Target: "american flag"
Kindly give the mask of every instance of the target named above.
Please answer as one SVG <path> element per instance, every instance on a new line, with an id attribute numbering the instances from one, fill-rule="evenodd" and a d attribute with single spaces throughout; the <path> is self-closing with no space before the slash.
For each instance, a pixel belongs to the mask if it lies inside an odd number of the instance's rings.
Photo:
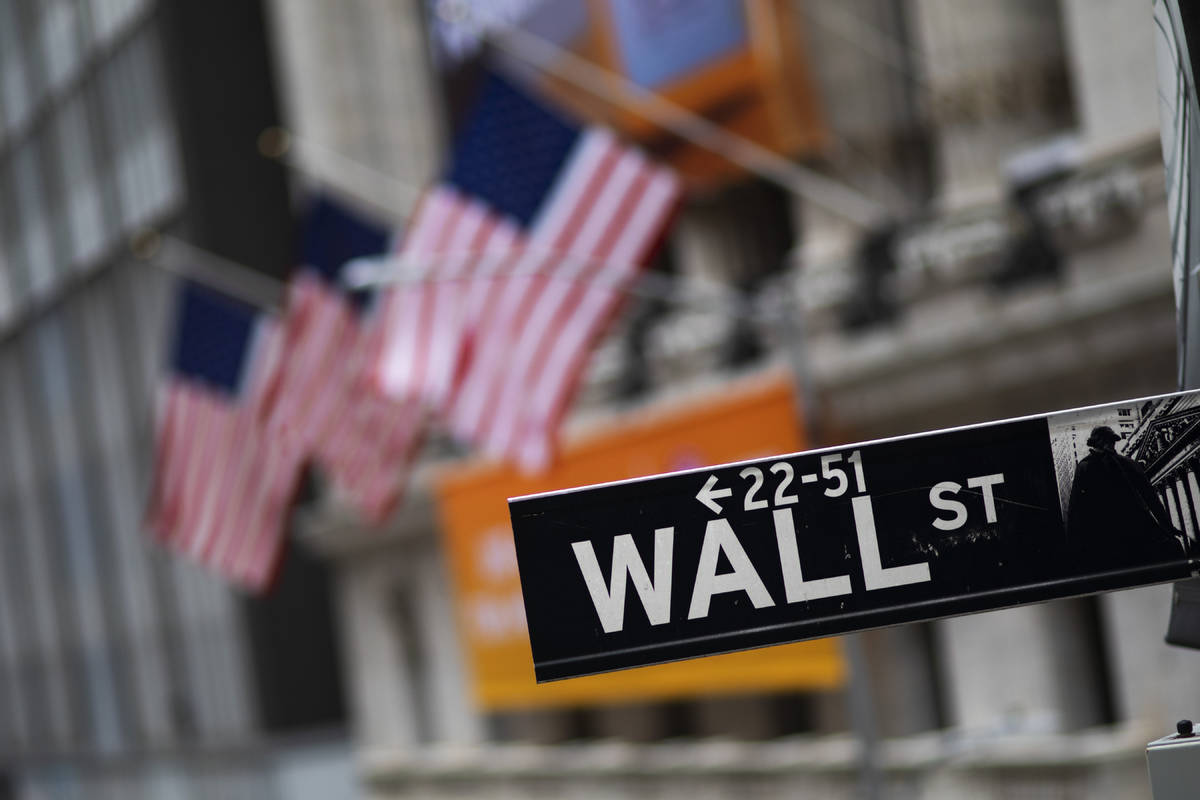
<path id="1" fill-rule="evenodd" d="M 169 373 L 160 393 L 155 476 L 146 523 L 159 541 L 218 571 L 251 590 L 261 590 L 270 584 L 282 552 L 286 519 L 305 460 L 299 449 L 266 434 L 259 419 L 278 367 L 279 330 L 274 319 L 232 299 L 185 281 L 180 290 Z"/>
<path id="2" fill-rule="evenodd" d="M 380 329 L 362 296 L 350 296 L 337 287 L 341 272 L 350 259 L 385 252 L 390 240 L 388 233 L 324 196 L 313 203 L 303 230 L 302 265 L 290 282 L 281 335 L 281 350 L 284 355 L 266 412 L 268 429 L 299 444 L 329 479 L 334 492 L 374 525 L 383 522 L 401 499 L 421 430 L 422 408 L 416 401 L 382 396 L 368 372 L 377 349 Z"/>
<path id="3" fill-rule="evenodd" d="M 439 413 L 453 433 L 496 457 L 513 460 L 532 470 L 550 461 L 554 435 L 594 341 L 665 230 L 681 191 L 676 177 L 599 127 L 580 128 L 566 121 L 499 76 L 489 74 L 457 141 L 446 178 L 427 194 L 411 222 L 400 251 L 402 263 L 413 265 L 418 281 L 390 290 L 384 306 L 385 337 L 376 368 L 376 380 L 391 395 L 420 397 Z"/>

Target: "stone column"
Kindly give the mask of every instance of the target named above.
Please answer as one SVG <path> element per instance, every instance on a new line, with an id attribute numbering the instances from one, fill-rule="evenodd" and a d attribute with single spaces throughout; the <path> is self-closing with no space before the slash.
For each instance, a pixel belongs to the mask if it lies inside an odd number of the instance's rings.
<path id="1" fill-rule="evenodd" d="M 935 729 L 941 725 L 938 715 L 940 700 L 935 682 L 935 669 L 931 661 L 934 655 L 929 642 L 930 631 L 927 622 L 868 631 L 861 636 L 870 666 L 874 709 L 881 736 L 902 736 Z"/>
<path id="2" fill-rule="evenodd" d="M 1195 539 L 1196 509 L 1188 495 L 1184 476 L 1190 474 L 1190 470 L 1184 469 L 1177 474 L 1175 481 L 1176 491 L 1180 508 L 1180 514 L 1182 518 L 1182 528 L 1186 533 L 1189 539 Z"/>
<path id="3" fill-rule="evenodd" d="M 1197 516 L 1197 524 L 1200 524 L 1200 484 L 1198 484 L 1196 476 L 1196 470 L 1197 462 L 1193 461 L 1189 463 L 1187 471 L 1187 481 L 1189 498 L 1192 507 Z M 1188 533 L 1193 543 L 1200 539 L 1200 531 L 1195 531 Z"/>
<path id="4" fill-rule="evenodd" d="M 1195 717 L 1200 691 L 1200 653 L 1189 649 L 1166 645 L 1163 640 L 1170 616 L 1172 591 L 1168 584 L 1105 594 L 1101 600 L 1113 674 L 1114 692 L 1118 715 L 1123 719 L 1143 723 L 1148 727 L 1148 736 L 1165 735 L 1173 731 L 1175 720 Z"/>
<path id="5" fill-rule="evenodd" d="M 1168 481 L 1163 483 L 1163 490 L 1165 494 L 1167 506 L 1170 516 L 1173 525 L 1177 528 L 1181 527 L 1181 518 L 1179 506 L 1177 502 L 1173 485 Z"/>
<path id="6" fill-rule="evenodd" d="M 355 731 L 361 745 L 368 748 L 413 746 L 419 742 L 410 672 L 404 659 L 401 637 L 411 633 L 402 630 L 392 611 L 392 565 L 388 560 L 363 559 L 342 564 L 337 577 L 337 596 L 339 625 L 344 637 L 343 650 Z"/>
<path id="7" fill-rule="evenodd" d="M 934 121 L 943 202 L 951 206 L 1001 196 L 1000 163 L 1021 148 L 1072 128 L 1062 29 L 1058 4 L 1032 0 L 1011 0 L 1002 4 L 982 3 L 965 5 L 954 0 L 918 0 L 911 4 L 913 31 L 921 57 L 922 76 Z"/>
<path id="8" fill-rule="evenodd" d="M 428 660 L 427 673 L 428 685 L 422 688 L 428 698 L 426 705 L 430 712 L 431 738 L 436 742 L 471 743 L 481 741 L 484 735 L 483 719 L 473 703 L 468 678 L 469 668 L 464 659 L 449 589 L 449 576 L 443 559 L 437 549 L 431 548 L 413 556 L 417 568 L 410 574 L 414 584 L 419 632 L 424 642 L 423 652 Z"/>
<path id="9" fill-rule="evenodd" d="M 938 623 L 947 689 L 948 712 L 953 725 L 971 733 L 1020 733 L 1068 731 L 1101 722 L 1103 689 L 1095 662 L 1098 652 L 1088 637 L 1083 600 L 1067 600 L 945 620 Z"/>
<path id="10" fill-rule="evenodd" d="M 1101 152 L 1152 139 L 1158 135 L 1155 60 L 1152 14 L 1147 4 L 1126 2 L 1122 0 L 1061 0 L 1060 4 L 1065 35 L 1073 98 L 1076 102 L 1080 133 L 1089 149 Z"/>

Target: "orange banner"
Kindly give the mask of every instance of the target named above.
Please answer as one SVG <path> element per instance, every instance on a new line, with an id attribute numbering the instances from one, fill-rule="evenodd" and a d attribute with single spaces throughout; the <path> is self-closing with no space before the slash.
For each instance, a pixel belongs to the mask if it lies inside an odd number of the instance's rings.
<path id="1" fill-rule="evenodd" d="M 797 451 L 805 447 L 790 383 L 777 374 L 722 386 L 704 399 L 664 404 L 625 415 L 595 434 L 569 444 L 549 473 L 529 477 L 508 466 L 489 464 L 445 472 L 437 483 L 438 508 L 455 586 L 460 629 L 471 669 L 476 704 L 490 710 L 610 703 L 689 696 L 805 688 L 835 688 L 843 685 L 846 669 L 835 639 L 820 640 L 537 685 L 534 677 L 506 499 L 512 496 Z"/>

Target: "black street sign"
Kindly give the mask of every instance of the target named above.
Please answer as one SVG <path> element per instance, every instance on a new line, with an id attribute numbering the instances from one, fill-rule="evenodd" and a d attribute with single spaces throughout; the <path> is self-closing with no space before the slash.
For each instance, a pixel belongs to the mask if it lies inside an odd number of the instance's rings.
<path id="1" fill-rule="evenodd" d="M 1177 579 L 1195 574 L 1200 514 L 1200 392 L 1184 393 L 515 498 L 509 501 L 536 675 L 544 681 Z"/>

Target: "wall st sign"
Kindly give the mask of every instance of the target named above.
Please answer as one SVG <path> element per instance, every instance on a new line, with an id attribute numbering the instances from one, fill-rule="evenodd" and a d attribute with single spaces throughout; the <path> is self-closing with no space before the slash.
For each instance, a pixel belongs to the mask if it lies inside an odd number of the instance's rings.
<path id="1" fill-rule="evenodd" d="M 1180 394 L 522 497 L 509 501 L 536 675 L 542 681 L 1187 577 L 1194 571 L 1191 555 L 1200 525 L 1200 488 L 1192 469 L 1200 439 L 1200 394 Z"/>

